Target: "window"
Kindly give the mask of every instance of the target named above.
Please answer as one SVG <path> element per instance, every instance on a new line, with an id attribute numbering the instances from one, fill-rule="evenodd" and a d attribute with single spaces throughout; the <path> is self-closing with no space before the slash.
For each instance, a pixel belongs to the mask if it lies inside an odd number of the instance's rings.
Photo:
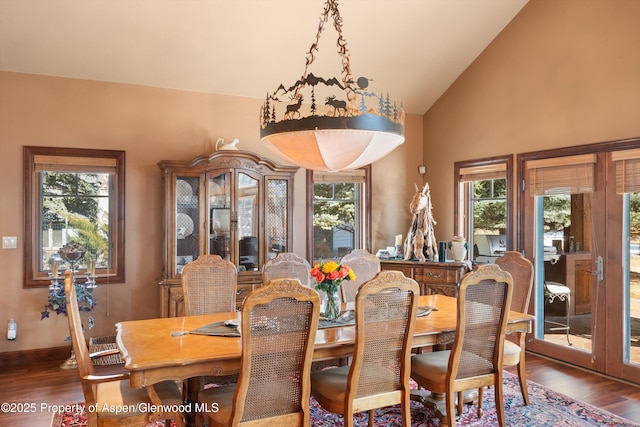
<path id="1" fill-rule="evenodd" d="M 329 172 L 307 171 L 308 217 L 308 259 L 315 261 L 322 259 L 338 259 L 354 249 L 365 249 L 370 250 L 371 233 L 370 228 L 370 166 L 356 170 L 341 172 Z"/>
<path id="2" fill-rule="evenodd" d="M 86 255 L 74 267 L 76 271 L 86 270 L 88 259 L 94 260 L 98 283 L 103 282 L 119 283 L 124 281 L 124 151 L 77 149 L 25 146 L 24 151 L 25 204 L 24 255 L 24 287 L 44 287 L 50 284 L 51 261 L 60 262 L 60 272 L 72 267 L 58 256 L 59 247 L 71 242 L 77 242 L 87 249 Z"/>
<path id="3" fill-rule="evenodd" d="M 511 174 L 512 168 L 512 156 L 506 156 L 497 158 L 460 162 L 456 162 L 454 167 L 455 173 L 455 234 L 465 236 L 472 249 L 470 256 L 471 260 L 482 262 L 492 262 L 509 248 L 511 207 L 510 197 L 511 191 L 511 184 L 508 178 Z"/>

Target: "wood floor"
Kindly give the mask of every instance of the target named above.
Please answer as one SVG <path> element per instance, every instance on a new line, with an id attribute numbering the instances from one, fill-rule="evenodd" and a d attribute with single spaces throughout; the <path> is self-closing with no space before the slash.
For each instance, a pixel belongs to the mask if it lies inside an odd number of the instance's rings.
<path id="1" fill-rule="evenodd" d="M 60 369 L 61 360 L 44 360 L 27 366 L 3 367 L 0 376 L 0 402 L 36 404 L 25 406 L 29 411 L 35 405 L 34 412 L 25 412 L 21 405 L 14 405 L 14 410 L 23 409 L 18 413 L 8 413 L 3 409 L 0 413 L 0 426 L 23 427 L 48 427 L 52 416 L 48 405 L 60 405 L 78 402 L 84 400 L 76 370 L 66 370 Z M 528 379 L 581 401 L 586 402 L 640 424 L 640 387 L 611 379 L 582 369 L 576 368 L 528 353 L 527 358 Z M 97 368 L 103 371 L 113 371 L 113 368 Z"/>

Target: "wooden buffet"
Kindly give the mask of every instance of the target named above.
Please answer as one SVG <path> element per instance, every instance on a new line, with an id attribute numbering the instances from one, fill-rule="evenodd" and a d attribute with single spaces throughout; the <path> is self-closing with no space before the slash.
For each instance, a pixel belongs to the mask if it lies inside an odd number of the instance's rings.
<path id="1" fill-rule="evenodd" d="M 381 270 L 392 270 L 401 271 L 406 276 L 415 280 L 420 286 L 422 295 L 431 295 L 438 294 L 457 297 L 459 285 L 462 277 L 468 270 L 467 264 L 463 262 L 433 262 L 429 261 L 423 262 L 415 261 L 393 260 L 381 260 Z"/>

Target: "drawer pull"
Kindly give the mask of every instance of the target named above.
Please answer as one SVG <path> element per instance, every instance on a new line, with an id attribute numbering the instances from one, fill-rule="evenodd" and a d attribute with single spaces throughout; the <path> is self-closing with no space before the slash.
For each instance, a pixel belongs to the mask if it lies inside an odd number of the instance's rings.
<path id="1" fill-rule="evenodd" d="M 439 272 L 438 274 L 435 274 L 430 271 L 426 273 L 430 278 L 439 279 L 444 277 L 443 274 L 443 272 Z"/>
<path id="2" fill-rule="evenodd" d="M 244 293 L 245 291 L 245 289 L 241 288 L 237 290 L 237 295 L 240 295 Z"/>

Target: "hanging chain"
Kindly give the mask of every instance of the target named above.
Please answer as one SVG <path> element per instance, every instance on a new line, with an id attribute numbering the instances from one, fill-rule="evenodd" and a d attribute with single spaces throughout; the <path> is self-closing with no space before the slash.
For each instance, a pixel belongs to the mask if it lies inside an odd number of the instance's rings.
<path id="1" fill-rule="evenodd" d="M 304 72 L 300 81 L 305 81 L 310 66 L 315 60 L 318 49 L 318 44 L 322 33 L 331 14 L 334 27 L 338 34 L 336 44 L 338 47 L 338 54 L 340 55 L 342 64 L 342 81 L 348 93 L 350 101 L 355 95 L 351 87 L 352 79 L 350 64 L 350 55 L 347 47 L 347 43 L 343 36 L 342 29 L 342 18 L 338 9 L 338 0 L 327 0 L 321 15 L 315 40 L 312 44 L 306 56 L 306 62 Z M 300 87 L 296 87 L 295 94 L 298 95 Z"/>

